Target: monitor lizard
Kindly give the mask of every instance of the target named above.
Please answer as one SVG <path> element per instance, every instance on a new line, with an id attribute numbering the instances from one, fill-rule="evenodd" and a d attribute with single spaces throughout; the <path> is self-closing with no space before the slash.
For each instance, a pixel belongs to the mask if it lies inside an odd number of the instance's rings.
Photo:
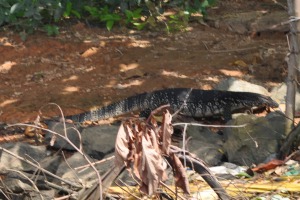
<path id="1" fill-rule="evenodd" d="M 66 119 L 70 119 L 74 122 L 96 121 L 109 118 L 136 111 L 151 111 L 163 105 L 168 105 L 173 112 L 178 111 L 181 115 L 200 118 L 205 118 L 215 116 L 222 116 L 227 119 L 230 119 L 233 113 L 245 112 L 247 110 L 262 108 L 275 108 L 279 106 L 274 100 L 267 96 L 255 93 L 247 92 L 219 91 L 221 90 L 206 90 L 183 88 L 172 88 L 168 89 L 164 89 L 146 93 L 144 93 L 129 97 L 122 100 L 97 109 L 94 109 L 77 115 L 67 116 Z"/>

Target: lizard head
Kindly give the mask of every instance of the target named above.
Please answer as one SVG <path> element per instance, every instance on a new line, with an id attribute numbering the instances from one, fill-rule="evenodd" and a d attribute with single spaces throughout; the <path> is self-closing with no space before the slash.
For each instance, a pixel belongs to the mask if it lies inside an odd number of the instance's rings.
<path id="1" fill-rule="evenodd" d="M 268 96 L 260 95 L 259 98 L 259 100 L 264 106 L 272 108 L 276 108 L 279 107 L 279 104 L 274 100 L 270 97 Z"/>

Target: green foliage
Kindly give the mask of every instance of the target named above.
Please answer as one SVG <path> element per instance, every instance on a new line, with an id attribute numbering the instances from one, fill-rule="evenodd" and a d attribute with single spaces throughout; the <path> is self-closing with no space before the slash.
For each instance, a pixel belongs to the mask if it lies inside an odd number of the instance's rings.
<path id="1" fill-rule="evenodd" d="M 0 0 L 0 26 L 8 25 L 16 30 L 21 32 L 20 34 L 22 38 L 26 38 L 26 34 L 30 34 L 36 30 L 40 27 L 42 27 L 45 22 L 50 23 L 57 22 L 61 19 L 64 9 L 63 5 L 64 1 L 54 0 Z"/>
<path id="2" fill-rule="evenodd" d="M 104 7 L 99 9 L 95 7 L 85 6 L 86 11 L 88 11 L 93 18 L 98 19 L 102 22 L 105 22 L 106 26 L 106 28 L 110 31 L 115 23 L 121 20 L 121 16 L 119 14 L 110 12 L 107 6 Z"/>
<path id="3" fill-rule="evenodd" d="M 164 1 L 156 0 L 77 0 L 0 0 L 0 26 L 12 27 L 21 33 L 24 37 L 38 29 L 44 27 L 48 35 L 54 36 L 60 32 L 55 24 L 64 20 L 71 18 L 90 20 L 95 20 L 104 24 L 109 32 L 116 24 L 139 30 L 146 28 L 158 28 L 162 25 L 166 26 L 168 32 L 173 31 L 184 30 L 188 23 L 193 13 L 200 13 L 205 17 L 207 8 L 215 4 L 217 0 L 167 0 Z M 177 12 L 166 18 L 162 17 L 164 11 L 170 9 Z"/>
<path id="4" fill-rule="evenodd" d="M 141 30 L 142 30 L 147 23 L 148 22 L 142 22 L 141 20 L 142 16 L 141 12 L 143 11 L 142 8 L 137 8 L 139 9 L 133 10 L 135 11 L 125 10 L 126 18 L 126 23 L 127 25 L 132 24 L 136 29 Z"/>
<path id="5" fill-rule="evenodd" d="M 205 0 L 201 3 L 200 4 L 199 0 L 196 1 L 198 1 L 200 6 L 199 7 L 199 11 L 205 16 L 207 15 L 207 11 L 206 13 L 207 8 L 215 4 L 217 0 Z"/>
<path id="6" fill-rule="evenodd" d="M 105 7 L 101 9 L 101 14 L 100 19 L 101 21 L 106 23 L 106 28 L 110 31 L 115 23 L 121 20 L 121 16 L 118 14 L 110 12 L 107 6 L 105 6 Z"/>
<path id="7" fill-rule="evenodd" d="M 190 15 L 191 14 L 187 11 L 182 11 L 170 16 L 170 18 L 167 23 L 167 27 L 166 27 L 168 32 L 171 32 L 183 30 L 187 27 L 189 21 Z"/>
<path id="8" fill-rule="evenodd" d="M 70 15 L 73 15 L 79 19 L 81 18 L 81 14 L 76 10 L 73 8 L 73 3 L 70 1 L 69 0 L 66 4 L 65 10 L 63 14 L 64 17 L 67 18 L 72 16 Z"/>
<path id="9" fill-rule="evenodd" d="M 54 25 L 45 25 L 44 28 L 46 31 L 48 36 L 55 36 L 59 34 L 59 27 Z"/>

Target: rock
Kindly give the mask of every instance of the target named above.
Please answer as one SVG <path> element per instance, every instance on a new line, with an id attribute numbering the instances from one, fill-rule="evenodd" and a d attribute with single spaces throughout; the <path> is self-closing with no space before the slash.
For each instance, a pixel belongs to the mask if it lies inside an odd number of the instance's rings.
<path id="1" fill-rule="evenodd" d="M 52 190 L 40 190 L 40 194 L 42 195 L 44 200 L 48 200 L 55 199 L 57 194 L 56 194 L 55 190 L 51 189 Z M 39 193 L 33 191 L 29 193 L 30 194 L 26 196 L 23 200 L 34 200 L 32 199 L 36 200 L 40 199 L 43 200 L 40 197 Z"/>
<path id="2" fill-rule="evenodd" d="M 4 179 L 1 183 L 2 186 L 1 187 L 5 188 L 14 193 L 21 193 L 25 191 L 31 191 L 35 189 L 30 185 L 26 183 L 25 183 L 20 180 L 13 178 L 7 178 L 9 179 Z"/>
<path id="3" fill-rule="evenodd" d="M 191 137 L 187 145 L 187 150 L 194 154 L 199 158 L 211 166 L 214 166 L 219 164 L 224 155 L 222 153 L 222 144 L 223 146 L 222 136 L 215 133 L 211 131 L 206 127 L 196 126 L 188 126 L 187 131 L 187 137 Z M 182 148 L 182 143 L 181 146 Z"/>
<path id="4" fill-rule="evenodd" d="M 271 92 L 271 98 L 272 98 L 280 103 L 279 104 L 285 105 L 286 101 L 287 84 L 283 83 L 282 84 L 278 86 L 273 88 Z M 299 112 L 300 110 L 300 94 L 298 90 L 296 93 L 295 110 Z M 283 105 L 282 110 L 286 109 L 285 108 Z"/>
<path id="5" fill-rule="evenodd" d="M 252 92 L 261 94 L 265 95 L 269 95 L 269 93 L 264 87 L 254 84 L 241 80 L 236 79 L 231 77 L 220 82 L 220 83 L 214 88 L 218 90 L 231 91 L 248 92 Z"/>
<path id="6" fill-rule="evenodd" d="M 200 142 L 196 140 L 192 140 L 189 144 L 190 148 L 188 149 L 194 149 L 189 151 L 191 152 L 197 156 L 199 158 L 204 161 L 207 165 L 211 166 L 215 166 L 220 164 L 224 156 L 222 152 L 222 147 L 214 144 L 210 144 L 205 142 Z"/>
<path id="7" fill-rule="evenodd" d="M 284 132 L 285 134 L 285 125 L 286 119 L 284 115 L 282 113 L 278 112 L 271 112 L 265 117 L 269 124 L 271 128 L 272 126 L 272 130 L 277 132 L 284 137 L 285 137 Z"/>
<path id="8" fill-rule="evenodd" d="M 84 152 L 88 153 L 87 154 L 95 159 L 102 159 L 107 155 L 114 152 L 115 144 L 116 137 L 119 129 L 119 125 L 100 125 L 102 126 L 97 126 L 85 128 L 82 133 L 82 141 Z"/>
<path id="9" fill-rule="evenodd" d="M 97 182 L 97 176 L 95 172 L 91 166 L 87 166 L 86 168 L 77 170 L 74 168 L 86 165 L 88 165 L 88 163 L 86 159 L 78 152 L 76 152 L 64 162 L 59 165 L 56 175 L 66 180 L 70 181 L 79 185 L 84 185 L 88 187 L 89 187 Z M 107 161 L 100 164 L 95 165 L 96 168 L 98 172 L 102 175 L 114 166 L 114 159 Z M 97 161 L 88 156 L 87 155 L 87 159 L 88 159 L 92 162 Z"/>
<path id="10" fill-rule="evenodd" d="M 2 175 L 6 177 L 4 178 L 7 180 L 11 180 L 15 179 L 20 181 L 24 184 L 26 184 L 32 187 L 32 191 L 34 192 L 37 190 L 34 188 L 37 188 L 40 190 L 49 190 L 53 189 L 45 182 L 45 174 L 42 173 L 40 174 L 39 175 L 37 171 L 24 172 L 24 171 L 22 172 L 14 170 L 9 170 L 5 171 L 2 171 Z M 51 178 L 53 178 L 49 176 L 48 178 L 47 176 L 47 181 L 51 181 Z M 34 182 L 33 184 L 30 180 L 29 182 L 30 178 L 32 181 L 34 178 Z M 31 190 L 26 190 L 29 191 Z M 33 186 L 34 183 L 34 187 Z"/>
<path id="11" fill-rule="evenodd" d="M 39 162 L 46 157 L 47 157 L 47 151 L 45 146 L 35 146 L 25 143 L 20 143 L 16 142 L 18 143 L 9 143 L 1 144 L 1 147 L 6 149 L 11 152 L 23 158 L 25 158 L 33 162 Z M 12 169 L 24 171 L 28 171 L 34 169 L 32 166 L 11 155 L 7 153 L 2 151 L 0 163 L 0 169 L 1 171 L 7 169 Z"/>
<path id="12" fill-rule="evenodd" d="M 61 155 L 58 155 L 56 154 L 45 158 L 39 162 L 39 165 L 44 169 L 54 174 L 57 172 L 57 169 L 60 164 L 64 159 Z M 49 177 L 48 180 L 52 180 L 52 177 Z"/>
<path id="13" fill-rule="evenodd" d="M 277 153 L 282 140 L 284 136 L 284 118 L 282 115 L 273 113 L 269 116 L 265 117 L 257 117 L 254 115 L 241 115 L 236 118 L 228 122 L 227 125 L 237 125 L 248 124 L 247 126 L 240 128 L 225 128 L 224 133 L 226 140 L 224 147 L 227 157 L 229 162 L 234 163 L 238 165 L 245 165 L 249 166 L 253 164 L 257 164 L 262 163 L 271 156 Z"/>
<path id="14" fill-rule="evenodd" d="M 78 131 L 74 130 L 75 126 L 72 124 L 66 124 L 67 128 L 67 134 L 70 141 L 78 147 L 80 146 L 80 142 L 81 140 L 83 151 L 95 159 L 102 159 L 106 155 L 114 152 L 115 141 L 117 133 L 118 133 L 119 125 L 107 125 L 95 126 L 84 128 L 80 127 Z M 67 142 L 64 138 L 57 137 L 53 147 L 58 149 L 75 150 L 75 148 Z M 50 122 L 49 129 L 56 132 L 61 135 L 64 135 L 64 127 L 62 123 L 58 122 Z M 45 139 L 49 145 L 53 134 L 47 131 Z M 81 133 L 77 132 L 80 131 Z"/>
<path id="15" fill-rule="evenodd" d="M 53 133 L 49 132 L 46 132 L 45 137 L 45 142 L 49 145 L 55 148 L 59 149 L 61 148 L 67 150 L 75 150 L 75 148 L 70 144 L 64 138 L 57 136 L 53 145 L 51 144 L 50 143 L 53 136 Z M 70 142 L 72 142 L 78 149 L 80 145 L 80 131 L 82 130 L 81 127 L 76 127 L 74 124 L 66 123 L 67 135 L 68 138 Z M 48 127 L 48 129 L 57 133 L 60 135 L 65 136 L 64 126 L 63 123 L 54 121 L 51 121 L 47 123 Z"/>
<path id="16" fill-rule="evenodd" d="M 64 162 L 61 163 L 58 168 L 56 175 L 66 180 L 78 185 L 87 184 L 86 181 L 90 178 L 86 177 L 83 177 L 87 175 L 87 173 L 93 173 L 92 177 L 93 177 L 94 180 L 96 177 L 96 176 L 95 172 L 91 170 L 91 167 L 86 167 L 88 168 L 82 172 L 84 173 L 79 173 L 77 169 L 76 171 L 74 168 L 88 164 L 88 163 L 84 158 L 79 152 L 76 152 Z M 88 159 L 92 162 L 93 162 L 93 159 L 87 156 Z M 71 187 L 62 183 L 66 188 Z"/>
<path id="17" fill-rule="evenodd" d="M 28 200 L 31 199 L 37 200 L 44 199 L 54 199 L 55 197 L 55 190 L 51 189 L 48 189 L 44 190 L 39 187 L 39 185 L 34 182 L 35 186 L 39 189 L 34 188 L 31 182 L 28 181 L 29 177 L 28 175 L 28 179 L 25 179 L 24 176 L 19 173 L 19 177 L 13 178 L 9 176 L 4 178 L 1 182 L 0 184 L 2 188 L 5 188 L 5 190 L 9 191 L 9 197 L 12 199 Z M 0 196 L 1 199 L 7 199 L 4 197 L 2 198 L 1 194 Z M 44 175 L 42 178 L 45 179 Z"/>
<path id="18" fill-rule="evenodd" d="M 20 175 L 20 177 L 24 180 L 20 180 L 17 178 L 6 177 L 6 178 L 2 180 L 0 184 L 2 188 L 5 188 L 5 190 L 9 191 L 9 197 L 12 199 L 28 200 L 31 199 L 37 200 L 44 199 L 54 199 L 55 197 L 55 192 L 53 189 L 41 190 L 41 189 L 37 184 L 38 190 L 33 187 L 32 183 L 31 183 L 27 180 L 28 181 L 24 182 L 25 178 Z M 1 200 L 2 199 L 7 199 L 5 198 L 0 195 Z M 45 178 L 44 176 L 43 179 Z"/>

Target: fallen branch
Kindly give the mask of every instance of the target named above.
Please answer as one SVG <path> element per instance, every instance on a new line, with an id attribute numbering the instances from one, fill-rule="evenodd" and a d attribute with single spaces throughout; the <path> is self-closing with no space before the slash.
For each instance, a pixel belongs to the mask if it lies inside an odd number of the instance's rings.
<path id="1" fill-rule="evenodd" d="M 222 127 L 227 128 L 240 128 L 245 127 L 250 124 L 247 124 L 249 123 L 238 125 L 213 125 L 198 123 L 175 123 L 171 125 L 176 126 L 180 126 L 184 125 L 184 126 L 188 125 L 195 126 L 207 127 L 222 128 Z"/>
<path id="2" fill-rule="evenodd" d="M 53 136 L 50 143 L 51 145 L 51 142 L 54 143 L 55 138 L 58 136 L 62 138 L 69 144 L 78 152 L 80 153 L 96 173 L 98 179 L 99 189 L 100 196 L 99 199 L 102 200 L 102 184 L 101 177 L 98 171 L 82 150 L 82 144 L 80 141 L 80 146 L 79 148 L 74 144 L 70 141 L 67 135 L 67 131 L 66 124 L 63 112 L 59 105 L 58 105 L 54 103 L 49 103 L 49 105 L 55 105 L 59 110 L 62 117 L 62 121 L 64 129 L 64 136 L 57 133 L 48 129 L 46 129 L 42 127 L 39 126 L 39 122 L 40 118 L 39 115 L 35 121 L 35 124 L 37 125 L 32 125 L 19 123 L 11 125 L 6 126 L 8 127 L 15 126 L 24 126 L 31 127 L 42 130 L 47 131 L 53 134 Z M 73 128 L 78 134 L 78 136 L 81 142 L 81 136 L 77 129 Z M 40 109 L 40 113 L 42 113 L 41 110 L 45 107 L 43 107 Z"/>
<path id="3" fill-rule="evenodd" d="M 32 184 L 32 186 L 39 195 L 39 197 L 43 200 L 44 200 L 43 195 L 42 197 L 41 193 L 34 182 L 28 177 L 20 171 L 11 169 L 7 169 L 8 171 L 15 172 L 19 174 L 27 180 Z"/>
<path id="4" fill-rule="evenodd" d="M 0 151 L 4 151 L 5 153 L 9 154 L 14 157 L 40 170 L 46 174 L 51 176 L 75 188 L 80 188 L 78 189 L 82 188 L 82 186 L 70 181 L 63 179 L 56 175 L 50 172 L 49 171 L 42 168 L 38 165 L 24 158 L 17 155 L 6 149 L 2 147 L 0 147 Z"/>

